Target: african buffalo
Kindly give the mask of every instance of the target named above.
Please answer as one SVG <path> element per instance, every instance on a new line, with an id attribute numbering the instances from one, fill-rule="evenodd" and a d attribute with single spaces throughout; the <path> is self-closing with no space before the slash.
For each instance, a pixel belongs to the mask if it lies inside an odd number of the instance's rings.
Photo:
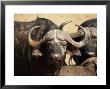
<path id="1" fill-rule="evenodd" d="M 71 55 L 70 62 L 72 58 L 72 56 L 75 61 L 77 65 L 79 65 L 85 60 L 91 57 L 97 57 L 97 19 L 95 18 L 96 19 L 91 19 L 86 21 L 81 24 L 81 26 L 83 26 L 86 30 L 86 31 L 90 38 L 88 41 L 88 43 L 87 43 L 82 47 L 80 49 L 80 57 L 79 55 L 71 56 L 75 54 L 71 53 Z M 76 33 L 73 33 L 69 35 L 76 41 L 78 41 L 82 40 L 82 39 L 84 35 L 84 33 L 81 29 L 80 31 L 80 27 Z M 69 48 L 71 48 L 70 46 Z"/>
<path id="2" fill-rule="evenodd" d="M 15 75 L 31 75 L 32 67 L 32 62 L 31 62 L 33 58 L 32 57 L 32 53 L 34 49 L 34 47 L 29 44 L 28 34 L 29 34 L 30 29 L 36 26 L 42 26 L 42 28 L 40 28 L 32 33 L 32 38 L 38 40 L 40 40 L 45 34 L 47 32 L 51 30 L 56 29 L 59 27 L 51 21 L 47 19 L 43 18 L 39 18 L 39 16 L 36 20 L 28 22 L 24 22 L 16 21 L 14 23 L 14 60 L 15 58 L 14 63 L 14 71 Z"/>
<path id="3" fill-rule="evenodd" d="M 66 51 L 68 50 L 67 47 L 69 45 L 71 45 L 74 49 L 74 51 L 78 49 L 76 48 L 80 48 L 82 47 L 88 42 L 89 36 L 86 31 L 82 26 L 79 26 L 80 30 L 81 30 L 84 32 L 84 36 L 82 40 L 78 42 L 74 41 L 69 35 L 62 30 L 65 25 L 71 22 L 72 21 L 62 23 L 60 26 L 58 26 L 51 21 L 47 19 L 43 18 L 38 18 L 34 21 L 28 22 L 15 22 L 14 26 L 15 32 L 14 46 L 15 54 L 15 75 L 57 75 L 58 71 L 60 70 L 61 66 L 65 64 L 64 59 L 65 59 Z"/>

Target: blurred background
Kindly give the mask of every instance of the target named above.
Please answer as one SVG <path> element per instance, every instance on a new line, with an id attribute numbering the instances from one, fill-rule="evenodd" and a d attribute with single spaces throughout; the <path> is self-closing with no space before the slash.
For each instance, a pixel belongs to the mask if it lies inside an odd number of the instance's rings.
<path id="1" fill-rule="evenodd" d="M 35 20 L 37 17 L 41 18 L 45 18 L 51 20 L 52 21 L 59 26 L 60 24 L 66 21 L 72 21 L 72 23 L 70 23 L 66 25 L 65 25 L 63 30 L 68 33 L 72 33 L 76 31 L 77 31 L 78 27 L 75 26 L 75 24 L 78 24 L 79 25 L 85 21 L 91 19 L 95 18 L 98 16 L 95 14 L 15 14 L 14 17 L 15 22 L 16 21 L 27 22 Z"/>

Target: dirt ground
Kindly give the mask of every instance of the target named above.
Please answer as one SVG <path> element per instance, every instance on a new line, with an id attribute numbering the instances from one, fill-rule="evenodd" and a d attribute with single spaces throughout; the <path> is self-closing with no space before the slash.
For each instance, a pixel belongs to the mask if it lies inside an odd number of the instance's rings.
<path id="1" fill-rule="evenodd" d="M 77 30 L 77 26 L 76 28 L 75 24 L 81 25 L 80 24 L 87 20 L 94 18 L 98 17 L 97 16 L 96 14 L 15 14 L 14 19 L 16 21 L 24 21 L 22 22 L 27 21 L 25 22 L 31 21 L 36 19 L 37 17 L 44 18 L 48 19 L 52 21 L 58 25 L 59 25 L 64 22 L 67 21 L 72 21 L 72 23 L 70 23 L 67 25 L 65 25 L 64 30 L 64 31 L 68 33 L 72 33 L 76 31 Z"/>

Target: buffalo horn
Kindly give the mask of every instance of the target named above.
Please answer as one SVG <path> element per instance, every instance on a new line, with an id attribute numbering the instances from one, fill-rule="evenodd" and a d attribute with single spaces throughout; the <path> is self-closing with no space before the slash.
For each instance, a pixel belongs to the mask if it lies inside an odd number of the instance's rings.
<path id="1" fill-rule="evenodd" d="M 30 45 L 33 46 L 37 45 L 39 42 L 40 41 L 36 41 L 32 39 L 31 35 L 34 29 L 39 28 L 42 26 L 36 26 L 32 28 L 31 29 L 29 32 L 28 36 L 28 40 Z"/>
<path id="2" fill-rule="evenodd" d="M 83 40 L 82 40 L 78 42 L 74 41 L 68 34 L 66 35 L 65 40 L 72 45 L 79 48 L 83 47 L 85 44 L 86 43 L 88 42 L 89 36 L 86 31 L 86 29 L 85 29 L 81 26 L 75 25 L 81 28 L 84 32 L 84 36 Z"/>
<path id="3" fill-rule="evenodd" d="M 65 25 L 73 21 L 69 21 L 67 22 L 63 22 L 59 27 L 60 30 L 62 30 Z"/>

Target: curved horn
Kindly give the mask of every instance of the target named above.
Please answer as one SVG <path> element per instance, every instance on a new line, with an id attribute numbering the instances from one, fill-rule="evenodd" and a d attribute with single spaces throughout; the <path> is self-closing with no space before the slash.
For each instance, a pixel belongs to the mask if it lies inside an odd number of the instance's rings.
<path id="1" fill-rule="evenodd" d="M 84 39 L 82 41 L 78 42 L 75 41 L 68 35 L 67 34 L 65 40 L 72 45 L 74 45 L 76 47 L 80 48 L 84 46 L 85 44 L 86 43 L 87 43 L 89 38 L 90 38 L 86 31 L 87 30 L 82 27 L 83 26 L 75 25 L 81 28 L 84 32 Z"/>
<path id="2" fill-rule="evenodd" d="M 85 27 L 86 31 L 88 32 L 89 31 L 88 35 L 89 33 L 91 37 L 96 38 L 97 36 L 97 32 L 96 28 L 92 27 Z M 74 33 L 69 33 L 70 37 L 73 38 L 84 36 L 84 32 L 82 30 L 78 29 L 78 31 Z M 79 26 L 79 28 L 80 28 L 80 27 Z"/>
<path id="3" fill-rule="evenodd" d="M 31 29 L 29 32 L 28 36 L 28 40 L 30 45 L 33 46 L 37 45 L 39 42 L 34 40 L 33 41 L 31 35 L 34 29 L 37 28 L 42 27 L 40 26 L 36 26 L 32 28 Z"/>
<path id="4" fill-rule="evenodd" d="M 60 30 L 62 30 L 64 26 L 65 25 L 73 21 L 69 21 L 67 22 L 63 22 L 59 27 Z"/>

